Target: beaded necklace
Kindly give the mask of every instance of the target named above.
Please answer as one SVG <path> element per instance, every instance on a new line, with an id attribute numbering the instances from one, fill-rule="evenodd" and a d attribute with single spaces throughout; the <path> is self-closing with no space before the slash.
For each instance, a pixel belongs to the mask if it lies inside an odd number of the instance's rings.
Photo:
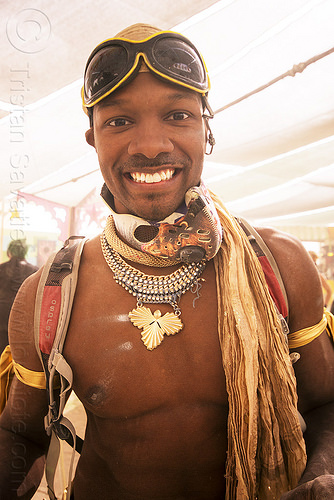
<path id="1" fill-rule="evenodd" d="M 128 314 L 133 325 L 141 329 L 142 340 L 148 350 L 154 350 L 162 341 L 165 335 L 173 335 L 179 332 L 183 327 L 180 317 L 179 298 L 187 291 L 191 289 L 194 293 L 198 293 L 201 286 L 199 281 L 204 279 L 200 277 L 206 266 L 206 261 L 185 264 L 171 274 L 160 276 L 148 275 L 130 266 L 110 244 L 104 231 L 101 236 L 101 245 L 103 254 L 107 264 L 112 271 L 115 281 L 137 299 L 137 306 Z M 159 308 L 152 313 L 151 309 L 143 305 L 145 303 L 157 304 L 165 303 L 172 306 L 174 312 L 168 312 L 162 316 Z M 138 251 L 134 250 L 136 261 L 140 262 L 138 258 Z M 111 230 L 109 225 L 107 233 Z M 115 233 L 112 238 L 115 239 Z"/>

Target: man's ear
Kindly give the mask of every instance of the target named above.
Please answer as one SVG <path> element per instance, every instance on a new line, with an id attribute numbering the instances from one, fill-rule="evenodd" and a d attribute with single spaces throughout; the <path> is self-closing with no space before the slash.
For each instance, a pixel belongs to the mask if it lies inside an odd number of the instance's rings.
<path id="1" fill-rule="evenodd" d="M 93 127 L 92 127 L 88 129 L 85 134 L 86 140 L 88 144 L 95 148 L 95 140 L 94 131 Z"/>

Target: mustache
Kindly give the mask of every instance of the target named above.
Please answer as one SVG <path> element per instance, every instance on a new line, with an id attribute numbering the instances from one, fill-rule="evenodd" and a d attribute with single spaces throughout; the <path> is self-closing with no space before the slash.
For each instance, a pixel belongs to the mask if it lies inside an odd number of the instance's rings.
<path id="1" fill-rule="evenodd" d="M 188 166 L 190 162 L 186 157 L 182 156 L 182 157 L 174 155 L 167 153 L 160 153 L 154 158 L 148 158 L 143 155 L 134 156 L 125 162 L 121 165 L 122 170 L 127 170 L 132 171 L 136 169 L 140 170 L 145 168 L 149 168 L 175 165 L 180 166 Z"/>

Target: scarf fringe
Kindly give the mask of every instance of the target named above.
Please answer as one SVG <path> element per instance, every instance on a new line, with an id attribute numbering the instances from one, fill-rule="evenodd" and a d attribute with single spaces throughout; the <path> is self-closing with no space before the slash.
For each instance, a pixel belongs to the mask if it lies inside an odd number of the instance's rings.
<path id="1" fill-rule="evenodd" d="M 215 264 L 218 300 L 218 327 L 229 402 L 228 435 L 228 450 L 226 468 L 227 489 L 225 500 L 264 500 L 279 499 L 284 492 L 296 486 L 305 467 L 306 461 L 305 446 L 298 418 L 297 405 L 296 380 L 290 360 L 288 348 L 273 302 L 270 296 L 262 269 L 243 231 L 214 194 L 210 193 L 215 205 L 225 232 L 221 249 L 214 259 Z"/>

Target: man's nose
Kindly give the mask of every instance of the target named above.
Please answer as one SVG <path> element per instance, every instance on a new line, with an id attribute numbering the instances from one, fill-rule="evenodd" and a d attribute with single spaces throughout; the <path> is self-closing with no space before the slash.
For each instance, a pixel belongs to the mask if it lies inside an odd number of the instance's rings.
<path id="1" fill-rule="evenodd" d="M 174 149 L 174 145 L 170 138 L 167 136 L 163 126 L 153 121 L 137 128 L 133 137 L 128 147 L 128 151 L 129 155 L 141 154 L 152 159 L 164 152 L 171 153 Z"/>

